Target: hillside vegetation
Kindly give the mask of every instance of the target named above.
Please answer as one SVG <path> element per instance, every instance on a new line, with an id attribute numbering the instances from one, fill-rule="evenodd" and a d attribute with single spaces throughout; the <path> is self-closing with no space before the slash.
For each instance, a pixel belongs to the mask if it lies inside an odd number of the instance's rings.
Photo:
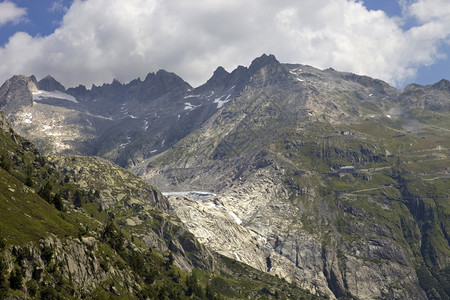
<path id="1" fill-rule="evenodd" d="M 312 299 L 316 297 L 286 282 L 215 254 L 201 246 L 171 211 L 167 201 L 158 191 L 130 173 L 108 162 L 86 157 L 43 157 L 30 142 L 16 134 L 0 113 L 0 163 L 0 298 L 23 299 L 211 299 L 245 298 L 264 299 Z"/>

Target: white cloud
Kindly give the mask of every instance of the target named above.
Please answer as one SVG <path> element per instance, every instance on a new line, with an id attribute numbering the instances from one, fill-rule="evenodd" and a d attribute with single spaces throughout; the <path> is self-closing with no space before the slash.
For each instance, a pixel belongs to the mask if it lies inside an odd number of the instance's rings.
<path id="1" fill-rule="evenodd" d="M 13 3 L 9 1 L 2 1 L 4 2 L 0 2 L 0 26 L 2 26 L 5 24 L 10 22 L 15 23 L 22 21 L 26 14 L 26 9 L 17 7 L 16 4 Z"/>
<path id="2" fill-rule="evenodd" d="M 50 73 L 67 86 L 108 82 L 115 78 L 125 82 L 161 68 L 177 73 L 194 86 L 205 82 L 217 66 L 221 65 L 230 71 L 240 64 L 247 65 L 254 58 L 264 53 L 273 53 L 282 62 L 304 63 L 322 68 L 331 67 L 339 70 L 359 73 L 383 79 L 393 84 L 399 84 L 414 77 L 418 67 L 432 64 L 445 57 L 440 47 L 450 38 L 448 5 L 444 5 L 446 0 L 420 0 L 413 3 L 409 0 L 399 0 L 407 17 L 416 19 L 417 25 L 404 31 L 396 18 L 390 18 L 381 11 L 368 11 L 361 2 L 350 0 L 279 0 L 247 0 L 244 6 L 241 0 L 205 0 L 201 1 L 165 0 L 76 0 L 66 13 L 60 27 L 52 34 L 46 37 L 32 37 L 24 33 L 18 33 L 10 38 L 9 43 L 0 49 L 0 82 L 17 73 L 34 74 L 39 78 Z"/>
<path id="3" fill-rule="evenodd" d="M 51 6 L 50 6 L 48 10 L 51 12 L 67 12 L 68 9 L 69 8 L 64 5 L 62 0 L 56 0 L 58 1 L 54 1 Z"/>
<path id="4" fill-rule="evenodd" d="M 424 23 L 432 21 L 444 22 L 448 24 L 450 23 L 450 3 L 446 0 L 418 0 L 416 3 L 412 3 L 408 10 L 409 14 L 418 18 L 418 20 Z"/>

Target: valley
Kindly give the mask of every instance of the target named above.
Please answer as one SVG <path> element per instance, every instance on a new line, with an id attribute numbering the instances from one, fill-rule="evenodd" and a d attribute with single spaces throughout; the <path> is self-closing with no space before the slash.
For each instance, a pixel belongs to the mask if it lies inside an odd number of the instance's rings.
<path id="1" fill-rule="evenodd" d="M 230 73 L 219 67 L 204 85 L 193 88 L 176 75 L 162 70 L 126 84 L 117 81 L 87 90 L 84 86 L 66 89 L 49 76 L 38 82 L 34 77 L 14 77 L 0 88 L 0 106 L 19 133 L 33 142 L 61 174 L 75 174 L 77 187 L 100 190 L 101 208 L 115 214 L 118 225 L 151 248 L 175 253 L 175 264 L 183 270 L 212 270 L 210 256 L 221 256 L 219 266 L 228 259 L 242 263 L 272 278 L 280 278 L 301 291 L 333 299 L 449 299 L 450 249 L 449 243 L 450 221 L 450 82 L 443 80 L 428 86 L 410 85 L 401 91 L 380 80 L 329 69 L 321 70 L 305 65 L 280 63 L 273 55 L 263 55 L 252 62 L 249 67 L 239 67 Z M 88 204 L 84 207 L 85 217 L 98 215 L 99 206 Z M 126 167 L 128 171 L 97 165 L 104 160 Z M 152 192 L 146 183 L 162 192 Z M 179 240 L 167 238 L 167 231 Z"/>

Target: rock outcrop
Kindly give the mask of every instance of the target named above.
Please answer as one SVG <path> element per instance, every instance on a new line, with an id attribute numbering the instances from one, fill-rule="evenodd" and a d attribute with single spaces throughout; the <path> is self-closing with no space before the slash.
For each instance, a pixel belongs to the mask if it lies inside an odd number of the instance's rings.
<path id="1" fill-rule="evenodd" d="M 0 110 L 4 111 L 7 114 L 18 111 L 23 107 L 29 107 L 33 106 L 33 99 L 32 92 L 38 90 L 38 84 L 34 76 L 29 77 L 21 75 L 17 75 L 7 80 L 0 88 Z"/>
<path id="2" fill-rule="evenodd" d="M 448 183 L 449 151 L 442 144 L 449 145 L 450 138 L 444 120 L 448 115 L 448 110 L 431 108 L 431 102 L 445 108 L 446 88 L 412 87 L 400 92 L 381 81 L 362 76 L 329 70 L 321 71 L 304 65 L 284 65 L 269 56 L 263 56 L 252 64 L 248 84 L 239 97 L 218 112 L 199 130 L 180 141 L 169 150 L 139 164 L 133 171 L 164 191 L 201 190 L 217 194 L 209 200 L 195 201 L 191 199 L 171 198 L 172 205 L 194 235 L 218 252 L 285 279 L 314 293 L 326 295 L 331 298 L 382 299 L 424 299 L 439 294 L 446 298 L 446 280 L 441 277 L 450 262 L 444 253 L 449 252 L 446 231 L 448 216 L 433 207 L 444 204 L 449 193 L 441 187 Z M 411 200 L 435 195 L 426 208 Z M 440 220 L 432 225 L 422 216 L 428 211 L 428 219 Z M 433 287 L 424 283 L 431 277 L 437 278 Z M 432 242 L 428 237 L 430 233 L 439 237 Z M 424 253 L 423 242 L 433 254 Z M 219 70 L 217 75 L 226 78 L 226 74 Z M 426 109 L 421 113 L 416 112 L 417 107 Z M 415 168 L 422 168 L 423 173 L 417 173 Z"/>
<path id="3" fill-rule="evenodd" d="M 2 262 L 5 266 L 4 273 L 13 273 L 16 264 L 20 265 L 22 274 L 21 281 L 29 283 L 23 286 L 24 292 L 35 297 L 39 286 L 43 287 L 40 293 L 41 297 L 49 296 L 51 290 L 58 290 L 58 285 L 73 289 L 70 294 L 74 298 L 81 298 L 93 295 L 96 290 L 115 291 L 118 297 L 136 298 L 141 288 L 137 279 L 130 268 L 124 267 L 119 256 L 111 253 L 106 254 L 103 247 L 99 241 L 92 237 L 84 237 L 80 240 L 76 239 L 68 239 L 63 241 L 54 236 L 39 240 L 38 245 L 30 244 L 12 247 L 4 250 Z M 71 279 L 69 283 L 62 283 L 57 280 Z"/>
<path id="4" fill-rule="evenodd" d="M 50 75 L 47 75 L 47 76 L 43 78 L 38 82 L 38 86 L 40 90 L 48 91 L 50 92 L 55 91 L 59 91 L 65 93 L 66 91 L 65 87 Z"/>
<path id="5" fill-rule="evenodd" d="M 144 81 L 137 79 L 125 85 L 117 81 L 87 90 L 83 86 L 67 90 L 77 101 L 42 101 L 31 106 L 22 105 L 26 99 L 16 98 L 22 109 L 9 116 L 21 132 L 35 138 L 37 145 L 51 152 L 89 153 L 113 160 L 123 166 L 133 166 L 132 171 L 165 192 L 206 191 L 216 196 L 199 200 L 172 197 L 169 205 L 157 195 L 150 196 L 144 188 L 142 195 L 108 187 L 107 180 L 101 184 L 102 209 L 120 211 L 119 224 L 157 250 L 174 252 L 176 264 L 187 270 L 196 266 L 204 267 L 205 257 L 201 247 L 172 213 L 172 209 L 200 241 L 221 254 L 240 261 L 273 275 L 277 275 L 319 296 L 334 298 L 372 299 L 377 298 L 402 299 L 448 298 L 449 232 L 448 213 L 450 154 L 448 82 L 444 80 L 434 85 L 424 86 L 412 85 L 400 91 L 379 80 L 329 69 L 321 70 L 305 65 L 280 63 L 274 56 L 264 55 L 253 61 L 249 68 L 239 67 L 230 73 L 220 67 L 205 85 L 194 89 L 174 74 L 163 71 L 148 75 Z M 79 166 L 63 169 L 70 161 L 53 162 L 81 189 L 94 183 Z M 104 171 L 105 177 L 115 187 L 120 180 L 112 180 L 112 173 Z M 146 201 L 158 206 L 163 211 L 155 215 Z M 100 175 L 93 162 L 86 162 L 92 172 Z M 152 233 L 147 226 L 141 227 L 145 220 L 153 223 Z M 53 120 L 34 125 L 35 120 Z M 199 255 L 190 255 L 191 249 Z M 134 189 L 125 183 L 123 187 Z"/>

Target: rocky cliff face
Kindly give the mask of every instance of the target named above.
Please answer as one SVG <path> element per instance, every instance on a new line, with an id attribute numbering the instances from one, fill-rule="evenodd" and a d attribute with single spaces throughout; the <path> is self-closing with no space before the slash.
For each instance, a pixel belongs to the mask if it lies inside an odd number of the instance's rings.
<path id="1" fill-rule="evenodd" d="M 130 173 L 104 159 L 76 156 L 65 156 L 43 157 L 33 144 L 16 134 L 4 116 L 0 113 L 0 216 L 0 299 L 92 299 L 115 298 L 123 299 L 190 298 L 203 298 L 264 299 L 288 298 L 295 299 L 320 299 L 298 287 L 210 251 L 200 244 L 174 213 L 166 198 L 158 191 Z"/>
<path id="2" fill-rule="evenodd" d="M 202 190 L 217 193 L 215 197 L 200 201 L 172 197 L 171 203 L 181 218 L 201 241 L 223 254 L 282 277 L 314 292 L 320 292 L 332 298 L 354 298 L 425 299 L 429 297 L 447 297 L 448 280 L 440 276 L 448 271 L 448 216 L 437 207 L 447 207 L 448 191 L 444 188 L 449 182 L 449 141 L 446 104 L 449 98 L 444 83 L 425 87 L 412 86 L 400 92 L 381 81 L 362 76 L 327 70 L 321 71 L 304 65 L 284 65 L 269 57 L 262 57 L 251 65 L 252 75 L 240 96 L 218 112 L 197 131 L 182 140 L 169 150 L 144 162 L 132 170 L 164 191 Z"/>
<path id="3" fill-rule="evenodd" d="M 194 267 L 205 269 L 211 269 L 212 265 L 207 262 L 211 253 L 199 244 L 174 214 L 165 197 L 158 191 L 130 173 L 106 161 L 102 162 L 95 158 L 65 156 L 67 157 L 54 156 L 49 158 L 51 164 L 79 188 L 99 191 L 98 199 L 94 201 L 95 207 L 87 208 L 89 213 L 97 214 L 102 210 L 114 215 L 115 222 L 125 230 L 145 243 L 148 247 L 162 251 L 173 251 L 175 262 L 184 270 L 189 271 Z"/>
<path id="4" fill-rule="evenodd" d="M 69 239 L 61 240 L 54 236 L 39 240 L 39 244 L 30 244 L 13 247 L 2 251 L 2 261 L 4 268 L 1 275 L 5 274 L 15 274 L 16 270 L 20 270 L 21 295 L 28 295 L 32 297 L 50 298 L 58 295 L 65 294 L 71 298 L 83 298 L 101 294 L 101 290 L 105 291 L 116 296 L 135 298 L 141 289 L 138 281 L 130 268 L 124 267 L 117 255 L 105 253 L 106 248 L 97 239 L 90 237 L 84 237 L 80 240 L 76 239 Z M 65 293 L 56 291 L 66 289 Z"/>
<path id="5" fill-rule="evenodd" d="M 202 87 L 194 89 L 176 75 L 163 70 L 148 74 L 144 80 L 139 79 L 123 84 L 115 80 L 111 83 L 89 89 L 83 86 L 66 89 L 49 75 L 38 82 L 33 78 L 20 77 L 23 82 L 28 81 L 35 85 L 18 84 L 19 79 L 14 77 L 3 85 L 0 100 L 1 105 L 19 133 L 29 138 L 46 153 L 64 153 L 102 156 L 124 166 L 134 165 L 142 160 L 165 150 L 185 136 L 199 128 L 208 118 L 242 91 L 249 74 L 247 68 L 242 67 L 230 74 L 223 70 L 225 77 L 219 80 L 217 73 Z M 11 81 L 15 83 L 10 90 Z"/>
<path id="6" fill-rule="evenodd" d="M 398 90 L 379 80 L 329 69 L 321 70 L 305 65 L 279 63 L 274 56 L 263 55 L 253 61 L 249 68 L 239 67 L 230 73 L 219 67 L 206 85 L 193 89 L 174 74 L 161 71 L 125 84 L 116 81 L 99 87 L 70 89 L 57 101 L 51 97 L 35 101 L 33 107 L 21 104 L 21 110 L 8 115 L 20 129 L 53 152 L 56 145 L 67 144 L 65 151 L 96 154 L 128 166 L 133 165 L 132 171 L 165 192 L 207 191 L 213 196 L 194 199 L 173 194 L 168 202 L 160 201 L 162 212 L 155 215 L 140 195 L 111 186 L 107 178 L 116 178 L 111 169 L 103 182 L 98 184 L 103 207 L 117 214 L 117 222 L 148 245 L 162 251 L 172 251 L 179 266 L 189 269 L 205 259 L 202 255 L 190 256 L 190 249 L 200 250 L 201 246 L 184 234 L 182 224 L 169 214 L 173 210 L 200 241 L 219 253 L 286 280 L 315 294 L 344 299 L 419 299 L 448 297 L 449 243 L 448 189 L 450 164 L 449 90 L 447 80 L 428 86 L 411 85 L 403 90 Z M 76 157 L 85 169 L 72 165 L 70 158 L 54 159 L 53 164 L 81 189 L 96 184 L 87 174 L 99 174 L 95 160 Z M 23 125 L 35 120 L 60 120 L 60 123 L 37 123 L 30 128 Z M 87 204 L 86 212 L 95 216 L 100 207 Z M 159 197 L 143 193 L 154 205 Z M 151 221 L 154 234 L 144 224 Z M 50 137 L 60 136 L 60 140 L 45 140 Z M 130 190 L 138 188 L 122 183 Z"/>
<path id="7" fill-rule="evenodd" d="M 18 111 L 22 107 L 30 107 L 33 105 L 33 101 L 32 92 L 37 90 L 37 82 L 35 76 L 29 77 L 19 75 L 13 77 L 5 82 L 0 88 L 0 110 L 4 111 L 7 114 Z"/>

